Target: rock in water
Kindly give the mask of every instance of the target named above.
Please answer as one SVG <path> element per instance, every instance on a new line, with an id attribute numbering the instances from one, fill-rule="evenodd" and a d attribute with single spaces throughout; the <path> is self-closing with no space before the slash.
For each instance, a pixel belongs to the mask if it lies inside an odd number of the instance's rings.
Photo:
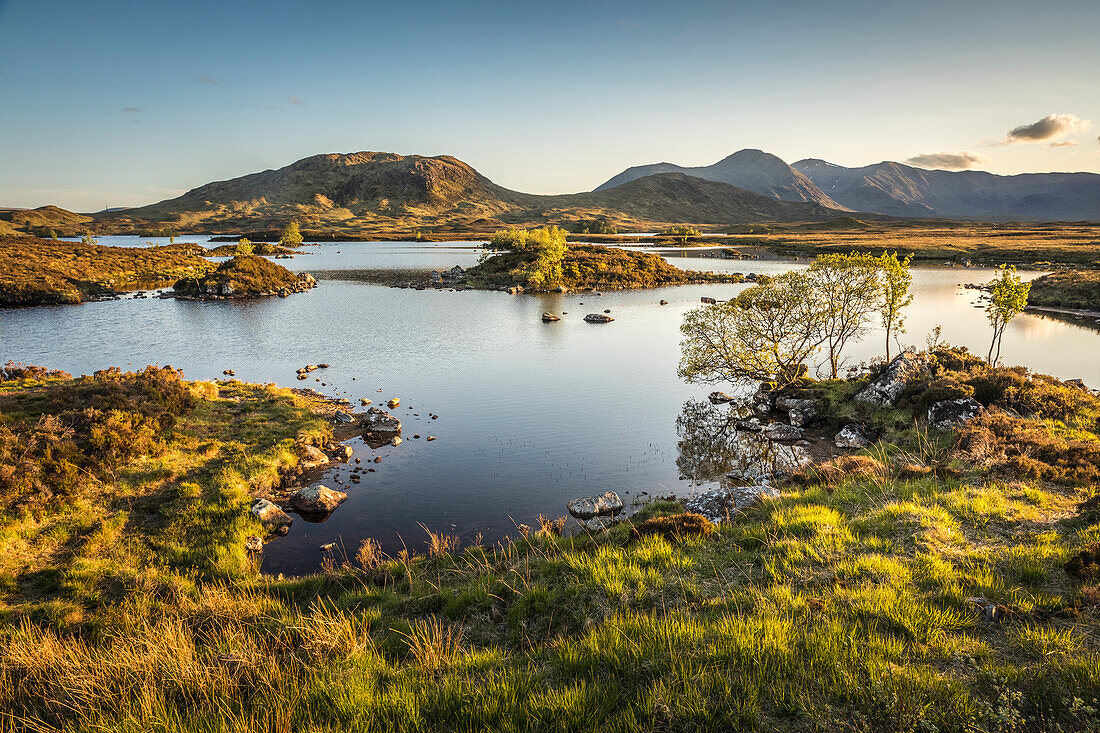
<path id="1" fill-rule="evenodd" d="M 807 427 L 815 421 L 819 414 L 816 406 L 811 405 L 803 408 L 793 408 L 788 411 L 789 420 L 792 425 L 801 428 Z"/>
<path id="2" fill-rule="evenodd" d="M 983 405 L 970 396 L 957 399 L 940 401 L 933 404 L 928 411 L 928 420 L 931 427 L 938 430 L 949 430 L 969 422 L 981 414 L 984 409 Z"/>
<path id="3" fill-rule="evenodd" d="M 851 448 L 856 449 L 866 447 L 872 442 L 872 437 L 867 429 L 863 426 L 856 423 L 852 423 L 844 426 L 840 432 L 835 435 L 834 443 L 837 448 Z"/>
<path id="4" fill-rule="evenodd" d="M 586 520 L 596 516 L 616 514 L 622 511 L 624 505 L 621 499 L 615 492 L 609 491 L 599 496 L 593 497 L 583 497 L 572 500 L 567 503 L 567 510 L 576 518 Z"/>
<path id="5" fill-rule="evenodd" d="M 251 506 L 251 512 L 264 526 L 268 531 L 279 533 L 282 528 L 289 528 L 293 520 L 278 506 L 266 499 L 259 498 L 255 500 Z"/>
<path id="6" fill-rule="evenodd" d="M 796 440 L 802 438 L 802 430 L 796 426 L 779 423 L 770 423 L 764 430 L 764 434 L 769 440 L 778 441 Z"/>
<path id="7" fill-rule="evenodd" d="M 884 371 L 855 396 L 855 400 L 882 406 L 893 406 L 897 401 L 908 384 L 914 379 L 930 377 L 931 373 L 926 357 L 913 351 L 905 351 L 893 359 Z"/>
<path id="8" fill-rule="evenodd" d="M 351 424 L 354 420 L 351 415 L 343 411 L 339 410 L 334 413 L 334 422 L 341 424 Z"/>
<path id="9" fill-rule="evenodd" d="M 303 488 L 293 494 L 289 500 L 292 507 L 298 512 L 312 514 L 325 514 L 331 512 L 347 499 L 347 493 L 336 491 L 322 485 Z"/>
<path id="10" fill-rule="evenodd" d="M 614 321 L 614 318 L 604 314 L 593 313 L 585 316 L 584 320 L 589 323 L 608 323 Z"/>
<path id="11" fill-rule="evenodd" d="M 309 470 L 328 464 L 330 459 L 324 452 L 313 446 L 303 446 L 299 465 L 304 470 Z"/>
<path id="12" fill-rule="evenodd" d="M 553 322 L 561 320 L 559 317 L 552 314 L 548 312 L 544 312 L 541 317 L 543 322 Z"/>
<path id="13" fill-rule="evenodd" d="M 391 409 L 396 408 L 400 403 L 400 399 L 396 397 L 391 399 L 387 402 L 387 406 Z"/>
<path id="14" fill-rule="evenodd" d="M 731 402 L 733 398 L 724 392 L 716 391 L 709 394 L 708 398 L 712 404 L 723 404 Z"/>
<path id="15" fill-rule="evenodd" d="M 402 427 L 401 421 L 397 418 L 389 413 L 377 407 L 370 407 L 365 415 L 360 419 L 360 425 L 370 431 L 376 433 L 397 433 L 401 431 Z"/>

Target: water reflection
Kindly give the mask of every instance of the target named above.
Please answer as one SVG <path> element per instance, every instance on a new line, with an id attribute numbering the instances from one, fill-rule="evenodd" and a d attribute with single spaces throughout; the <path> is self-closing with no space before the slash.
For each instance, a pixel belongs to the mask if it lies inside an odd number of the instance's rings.
<path id="1" fill-rule="evenodd" d="M 760 433 L 747 429 L 752 413 L 747 406 L 734 402 L 721 406 L 693 399 L 684 403 L 676 424 L 678 454 L 677 463 L 681 478 L 697 483 L 716 481 L 728 481 L 734 483 L 754 482 L 770 474 L 788 473 L 809 462 L 810 456 L 803 446 L 770 441 Z"/>

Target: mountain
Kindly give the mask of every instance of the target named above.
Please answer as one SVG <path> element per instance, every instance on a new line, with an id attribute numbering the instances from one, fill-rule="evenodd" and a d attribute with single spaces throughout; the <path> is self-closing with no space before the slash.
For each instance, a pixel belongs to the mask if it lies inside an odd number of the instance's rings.
<path id="1" fill-rule="evenodd" d="M 313 155 L 282 168 L 206 184 L 175 198 L 147 206 L 97 214 L 96 219 L 115 232 L 156 224 L 182 231 L 254 231 L 279 227 L 297 219 L 304 228 L 349 233 L 417 228 L 483 231 L 507 225 L 567 224 L 579 220 L 600 219 L 622 226 L 668 223 L 726 225 L 760 221 L 818 221 L 835 217 L 839 213 L 814 203 L 783 201 L 724 183 L 673 173 L 651 175 L 593 192 L 549 196 L 522 193 L 499 186 L 465 163 L 451 156 L 404 156 L 391 153 L 361 152 L 357 153 Z"/>
<path id="2" fill-rule="evenodd" d="M 832 199 L 853 210 L 894 216 L 956 218 L 996 220 L 1100 220 L 1100 175 L 1089 173 L 1046 173 L 1003 176 L 980 171 L 925 170 L 890 161 L 857 168 L 839 166 L 820 159 L 804 159 L 791 166 L 811 181 Z"/>
<path id="3" fill-rule="evenodd" d="M 599 191 L 615 187 L 646 176 L 662 173 L 679 173 L 708 180 L 722 182 L 783 201 L 809 202 L 836 209 L 844 208 L 818 188 L 811 180 L 776 156 L 759 150 L 745 148 L 712 165 L 699 167 L 684 167 L 669 163 L 659 163 L 628 168 L 594 190 Z"/>
<path id="4" fill-rule="evenodd" d="M 70 236 L 84 232 L 92 221 L 92 217 L 72 212 L 53 205 L 48 205 L 34 209 L 10 209 L 0 210 L 0 233 L 12 233 L 16 232 L 49 236 L 51 231 L 60 236 Z"/>

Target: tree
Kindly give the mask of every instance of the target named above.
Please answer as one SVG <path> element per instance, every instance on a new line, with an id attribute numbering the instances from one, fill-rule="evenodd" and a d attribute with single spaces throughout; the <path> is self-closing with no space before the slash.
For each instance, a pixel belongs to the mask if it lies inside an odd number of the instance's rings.
<path id="1" fill-rule="evenodd" d="M 903 309 L 912 303 L 913 296 L 909 291 L 912 281 L 910 266 L 911 257 L 907 256 L 900 261 L 896 253 L 889 254 L 884 251 L 877 261 L 879 273 L 880 297 L 880 313 L 885 334 L 885 356 L 888 362 L 890 358 L 890 341 L 892 333 L 897 339 L 897 334 L 905 332 Z"/>
<path id="2" fill-rule="evenodd" d="M 821 311 L 813 281 L 805 272 L 789 272 L 774 278 L 770 283 L 748 288 L 728 303 L 707 305 L 688 312 L 681 327 L 684 336 L 678 374 L 689 382 L 709 383 L 746 380 L 775 381 L 781 384 L 793 383 L 803 371 L 802 366 L 824 340 Z"/>
<path id="3" fill-rule="evenodd" d="M 82 243 L 86 245 L 93 245 L 97 244 L 97 241 L 91 232 L 86 232 L 82 237 Z"/>
<path id="4" fill-rule="evenodd" d="M 241 238 L 236 245 L 236 255 L 249 255 L 254 253 L 254 246 L 252 242 L 246 238 Z"/>
<path id="5" fill-rule="evenodd" d="M 526 286 L 537 288 L 546 288 L 560 283 L 563 275 L 562 264 L 568 251 L 565 231 L 557 226 L 523 232 L 526 237 L 519 237 L 519 244 L 526 249 L 516 251 L 532 251 L 536 254 L 534 259 L 513 271 L 513 276 L 518 280 L 522 280 Z"/>
<path id="6" fill-rule="evenodd" d="M 1023 282 L 1012 265 L 1001 265 L 998 269 L 998 273 L 990 283 L 990 302 L 986 309 L 987 317 L 993 329 L 993 336 L 986 362 L 992 365 L 999 361 L 1003 334 L 1009 322 L 1025 308 L 1031 284 Z"/>
<path id="7" fill-rule="evenodd" d="M 821 328 L 824 334 L 823 342 L 827 349 L 831 375 L 834 380 L 838 375 L 843 349 L 852 338 L 857 339 L 865 333 L 871 316 L 877 309 L 879 298 L 879 272 L 877 262 L 873 256 L 863 253 L 819 255 L 806 271 L 821 305 Z"/>
<path id="8" fill-rule="evenodd" d="M 298 222 L 292 220 L 284 230 L 278 242 L 282 245 L 291 247 L 301 245 L 303 241 L 303 237 L 300 231 Z"/>

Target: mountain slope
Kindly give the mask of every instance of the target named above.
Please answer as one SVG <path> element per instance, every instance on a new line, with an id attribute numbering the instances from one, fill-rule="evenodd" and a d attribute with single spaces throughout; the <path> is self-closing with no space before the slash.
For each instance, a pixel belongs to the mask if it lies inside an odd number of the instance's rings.
<path id="1" fill-rule="evenodd" d="M 1100 220 L 1100 175 L 1089 173 L 1046 173 L 1003 176 L 981 171 L 962 171 L 926 170 L 888 161 L 858 168 L 848 168 L 817 159 L 805 159 L 794 163 L 793 167 L 836 201 L 853 210 L 897 216 L 1048 220 Z"/>
<path id="2" fill-rule="evenodd" d="M 99 214 L 96 218 L 117 230 L 153 222 L 182 230 L 254 230 L 278 227 L 293 219 L 310 228 L 349 231 L 411 228 L 490 229 L 504 225 L 562 223 L 597 217 L 628 226 L 645 223 L 735 224 L 756 221 L 818 220 L 836 216 L 838 212 L 813 204 L 782 201 L 727 184 L 676 173 L 646 176 L 623 185 L 586 193 L 546 196 L 516 192 L 497 185 L 465 163 L 451 156 L 405 156 L 389 153 L 363 153 L 314 155 L 281 168 L 203 185 L 179 197 L 143 207 Z"/>
<path id="3" fill-rule="evenodd" d="M 756 149 L 743 149 L 712 165 L 699 167 L 684 167 L 669 163 L 661 163 L 631 167 L 594 189 L 601 191 L 647 176 L 662 173 L 681 173 L 686 175 L 729 184 L 773 198 L 786 201 L 812 202 L 834 209 L 843 208 L 822 191 L 809 179 L 774 155 Z"/>

